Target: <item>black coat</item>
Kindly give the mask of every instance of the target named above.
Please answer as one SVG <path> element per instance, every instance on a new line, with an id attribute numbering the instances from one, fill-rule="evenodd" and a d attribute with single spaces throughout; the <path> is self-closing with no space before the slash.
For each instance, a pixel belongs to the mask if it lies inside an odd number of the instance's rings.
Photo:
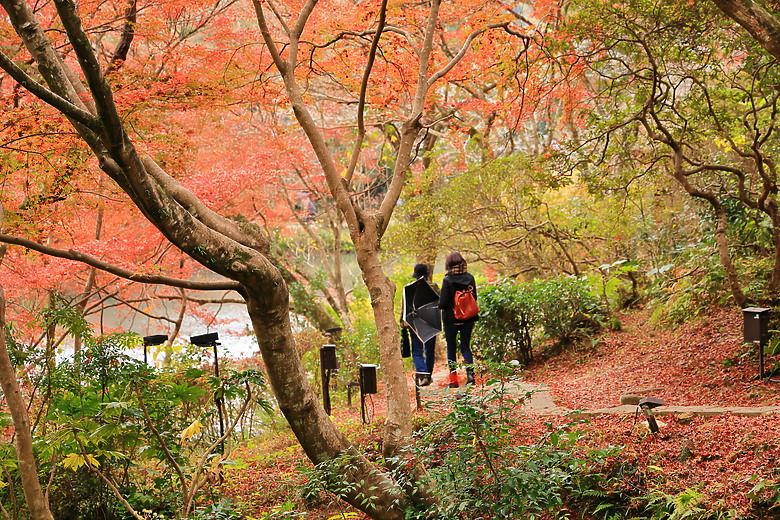
<path id="1" fill-rule="evenodd" d="M 443 278 L 439 301 L 439 307 L 442 311 L 442 316 L 443 322 L 448 324 L 459 323 L 466 321 L 476 321 L 478 316 L 469 320 L 464 320 L 456 321 L 453 313 L 455 292 L 459 290 L 464 290 L 471 286 L 474 290 L 474 297 L 477 298 L 477 292 L 475 279 L 469 272 L 459 274 L 447 275 Z"/>

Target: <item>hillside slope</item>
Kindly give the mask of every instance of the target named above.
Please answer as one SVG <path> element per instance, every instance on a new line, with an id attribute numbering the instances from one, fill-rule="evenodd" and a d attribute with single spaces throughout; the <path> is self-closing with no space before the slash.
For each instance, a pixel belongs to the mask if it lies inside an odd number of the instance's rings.
<path id="1" fill-rule="evenodd" d="M 641 509 L 649 496 L 668 503 L 678 518 L 732 518 L 741 520 L 775 518 L 773 504 L 779 501 L 780 416 L 745 417 L 728 414 L 713 416 L 664 416 L 659 418 L 660 432 L 651 435 L 641 414 L 600 415 L 583 422 L 573 417 L 537 415 L 531 409 L 521 409 L 516 428 L 518 442 L 533 442 L 550 427 L 581 429 L 581 449 L 621 446 L 621 451 L 604 465 L 602 479 L 608 499 L 623 511 L 618 518 L 648 515 Z M 756 379 L 758 368 L 755 352 L 742 344 L 742 315 L 738 309 L 716 309 L 704 318 L 670 330 L 650 326 L 645 310 L 622 315 L 623 330 L 605 332 L 593 347 L 576 349 L 539 361 L 523 372 L 524 381 L 548 385 L 557 405 L 569 409 L 597 409 L 618 405 L 622 394 L 652 389 L 651 394 L 674 406 L 755 406 L 780 404 L 778 382 Z M 304 468 L 309 466 L 291 434 L 277 433 L 233 454 L 240 463 L 226 473 L 220 496 L 232 497 L 246 513 L 259 518 L 284 502 L 309 519 L 363 518 L 353 510 L 328 494 L 317 492 Z M 334 418 L 361 449 L 379 458 L 384 404 L 381 390 L 371 401 L 372 424 L 362 425 L 359 406 L 334 401 Z M 424 390 L 423 404 L 447 403 L 446 371 L 436 372 L 436 384 Z M 415 423 L 423 424 L 436 419 L 428 408 L 416 413 Z M 573 511 L 573 518 L 580 518 L 581 511 Z M 486 390 L 479 385 L 472 392 Z"/>
<path id="2" fill-rule="evenodd" d="M 623 330 L 605 333 L 594 347 L 567 352 L 535 364 L 526 373 L 527 381 L 549 384 L 556 405 L 570 409 L 596 409 L 617 406 L 623 394 L 642 393 L 661 398 L 668 406 L 777 406 L 780 382 L 769 379 L 758 379 L 758 362 L 756 349 L 743 345 L 743 317 L 739 309 L 713 309 L 708 315 L 676 328 L 664 329 L 649 325 L 647 312 L 641 311 L 622 316 Z M 780 415 L 746 417 L 727 414 L 707 417 L 664 416 L 659 419 L 659 434 L 650 434 L 642 416 L 630 415 L 602 415 L 591 419 L 585 427 L 589 432 L 586 438 L 590 446 L 620 445 L 624 449 L 613 463 L 618 476 L 615 486 L 628 496 L 659 492 L 682 501 L 688 496 L 691 507 L 724 514 L 726 518 L 777 518 L 776 509 L 768 507 L 778 500 L 777 471 L 780 461 Z M 767 358 L 767 367 L 773 363 L 773 358 Z"/>
<path id="3" fill-rule="evenodd" d="M 709 315 L 673 329 L 663 329 L 649 324 L 647 311 L 639 311 L 621 316 L 623 330 L 606 332 L 592 348 L 580 348 L 537 363 L 527 371 L 527 381 L 548 383 L 556 400 L 562 406 L 574 409 L 584 407 L 594 409 L 618 405 L 622 394 L 654 389 L 652 394 L 663 399 L 667 405 L 686 406 L 755 406 L 780 404 L 777 393 L 780 383 L 769 380 L 757 380 L 758 370 L 757 353 L 753 347 L 743 345 L 743 318 L 739 309 L 717 309 L 711 311 Z M 766 358 L 767 366 L 773 362 L 772 358 Z"/>

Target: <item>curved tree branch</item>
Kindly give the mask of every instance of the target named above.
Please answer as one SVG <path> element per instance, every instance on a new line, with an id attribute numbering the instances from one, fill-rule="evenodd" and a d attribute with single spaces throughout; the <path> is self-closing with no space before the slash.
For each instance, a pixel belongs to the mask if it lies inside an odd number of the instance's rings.
<path id="1" fill-rule="evenodd" d="M 81 107 L 74 105 L 68 100 L 52 92 L 40 84 L 27 74 L 19 67 L 6 55 L 0 50 L 0 68 L 4 70 L 18 83 L 23 87 L 39 98 L 75 121 L 96 132 L 101 130 L 98 120 L 90 113 Z"/>
<path id="2" fill-rule="evenodd" d="M 364 115 L 366 96 L 368 84 L 375 59 L 380 39 L 385 25 L 387 4 L 387 0 L 382 0 L 376 30 L 370 46 L 367 63 L 364 69 L 363 76 L 361 80 L 357 113 L 357 118 L 358 132 L 350 161 L 345 178 L 345 182 L 351 182 L 360 154 L 362 148 L 365 135 L 365 128 Z"/>
<path id="3" fill-rule="evenodd" d="M 118 70 L 123 66 L 135 35 L 135 29 L 137 18 L 137 0 L 131 0 L 126 9 L 125 14 L 125 21 L 120 39 L 116 47 L 108 65 L 103 75 L 106 76 Z"/>
<path id="4" fill-rule="evenodd" d="M 240 290 L 240 284 L 234 281 L 208 282 L 185 280 L 159 275 L 135 273 L 77 251 L 71 250 L 63 250 L 43 245 L 28 239 L 4 234 L 0 234 L 0 242 L 8 244 L 18 245 L 50 256 L 77 261 L 98 269 L 135 282 L 164 285 L 195 290 Z"/>
<path id="5" fill-rule="evenodd" d="M 711 0 L 720 10 L 739 24 L 771 55 L 776 59 L 780 61 L 780 22 L 774 15 L 752 0 Z"/>

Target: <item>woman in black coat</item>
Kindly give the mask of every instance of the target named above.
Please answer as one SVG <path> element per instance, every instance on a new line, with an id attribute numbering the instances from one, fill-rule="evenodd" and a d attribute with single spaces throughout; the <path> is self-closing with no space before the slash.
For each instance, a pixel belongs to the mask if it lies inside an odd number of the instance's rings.
<path id="1" fill-rule="evenodd" d="M 445 267 L 446 273 L 442 283 L 439 303 L 439 307 L 442 311 L 443 328 L 447 347 L 447 357 L 451 375 L 450 380 L 450 387 L 457 387 L 456 362 L 458 346 L 466 365 L 467 385 L 475 383 L 473 364 L 473 356 L 469 346 L 474 325 L 479 316 L 463 320 L 457 320 L 454 315 L 455 295 L 457 291 L 472 289 L 475 300 L 477 295 L 475 278 L 467 270 L 467 264 L 460 252 L 451 252 L 445 260 Z"/>
<path id="2" fill-rule="evenodd" d="M 436 336 L 423 343 L 416 333 L 411 332 L 411 355 L 416 373 L 416 381 L 419 386 L 429 386 L 432 382 L 432 375 L 435 364 L 435 358 Z M 413 278 L 416 280 L 423 278 L 427 280 L 429 277 L 429 268 L 424 264 L 416 264 L 414 267 Z M 438 293 L 438 287 L 433 283 L 432 288 Z"/>

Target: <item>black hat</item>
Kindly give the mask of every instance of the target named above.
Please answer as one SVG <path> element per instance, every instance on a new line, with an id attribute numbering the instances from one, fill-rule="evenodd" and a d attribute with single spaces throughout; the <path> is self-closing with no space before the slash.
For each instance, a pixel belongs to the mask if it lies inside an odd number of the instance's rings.
<path id="1" fill-rule="evenodd" d="M 416 279 L 423 277 L 427 278 L 429 274 L 429 267 L 425 264 L 419 263 L 414 266 L 414 271 L 412 277 Z"/>

